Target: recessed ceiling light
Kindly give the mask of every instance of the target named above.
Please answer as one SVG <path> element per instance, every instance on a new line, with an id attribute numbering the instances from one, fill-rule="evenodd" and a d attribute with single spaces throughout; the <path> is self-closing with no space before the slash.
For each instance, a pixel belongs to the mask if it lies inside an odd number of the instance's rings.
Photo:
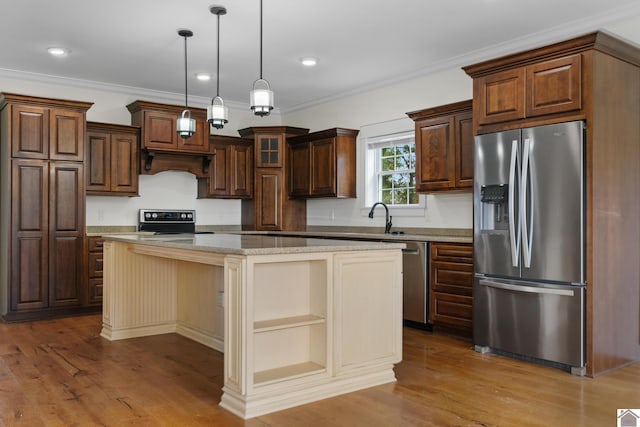
<path id="1" fill-rule="evenodd" d="M 202 73 L 197 73 L 196 76 L 197 80 L 202 81 L 209 81 L 211 78 L 210 74 Z"/>
<path id="2" fill-rule="evenodd" d="M 304 57 L 306 58 L 302 58 L 301 61 L 302 65 L 309 67 L 312 67 L 316 65 L 318 61 L 317 58 L 309 57 Z"/>
<path id="3" fill-rule="evenodd" d="M 70 51 L 67 49 L 59 47 L 49 47 L 47 50 L 50 55 L 59 57 L 60 56 L 66 56 Z"/>

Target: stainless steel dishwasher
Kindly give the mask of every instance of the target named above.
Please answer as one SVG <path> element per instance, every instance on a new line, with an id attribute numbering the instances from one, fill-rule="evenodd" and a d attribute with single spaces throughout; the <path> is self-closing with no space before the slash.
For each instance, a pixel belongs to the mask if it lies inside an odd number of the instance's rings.
<path id="1" fill-rule="evenodd" d="M 429 270 L 428 255 L 429 243 L 418 241 L 401 241 L 406 244 L 406 248 L 402 250 L 403 254 L 403 316 L 405 325 L 425 329 L 431 329 L 429 322 L 429 305 L 428 301 L 429 295 Z M 397 239 L 393 242 L 399 242 Z"/>

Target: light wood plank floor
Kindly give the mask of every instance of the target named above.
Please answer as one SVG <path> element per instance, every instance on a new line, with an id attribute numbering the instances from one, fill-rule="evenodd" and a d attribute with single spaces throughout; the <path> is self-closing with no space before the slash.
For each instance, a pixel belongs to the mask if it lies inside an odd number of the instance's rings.
<path id="1" fill-rule="evenodd" d="M 640 363 L 595 379 L 574 377 L 562 371 L 493 355 L 482 355 L 472 351 L 471 343 L 440 335 L 404 328 L 404 361 L 396 367 L 397 383 L 380 386 L 244 421 L 218 407 L 222 384 L 222 354 L 174 334 L 110 342 L 100 337 L 101 319 L 98 315 L 54 320 L 0 325 L 0 425 L 13 426 L 148 426 L 350 426 L 616 426 L 616 408 L 640 408 Z"/>

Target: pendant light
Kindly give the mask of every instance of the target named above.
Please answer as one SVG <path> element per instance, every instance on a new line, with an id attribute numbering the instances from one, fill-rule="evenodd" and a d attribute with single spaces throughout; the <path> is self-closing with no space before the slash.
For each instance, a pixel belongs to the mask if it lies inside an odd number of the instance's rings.
<path id="1" fill-rule="evenodd" d="M 187 38 L 192 37 L 194 32 L 184 29 L 178 31 L 178 35 L 184 38 L 184 56 L 185 78 L 185 108 L 182 113 L 181 117 L 177 119 L 176 128 L 179 135 L 183 138 L 190 138 L 195 132 L 196 128 L 196 124 L 195 120 L 191 118 L 191 113 L 188 109 L 188 89 L 187 80 L 188 82 L 187 73 Z"/>
<path id="2" fill-rule="evenodd" d="M 210 11 L 212 14 L 217 15 L 217 59 L 216 82 L 216 96 L 212 99 L 211 104 L 207 109 L 207 120 L 211 126 L 217 129 L 223 129 L 224 124 L 228 122 L 228 110 L 224 103 L 223 99 L 219 95 L 220 65 L 220 16 L 227 13 L 226 8 L 219 6 L 211 6 Z"/>
<path id="3" fill-rule="evenodd" d="M 262 49 L 262 37 L 263 33 L 262 28 L 263 15 L 262 8 L 263 1 L 260 0 L 260 78 L 253 82 L 253 87 L 250 93 L 250 101 L 251 109 L 255 115 L 262 116 L 267 116 L 274 107 L 274 97 L 267 80 L 263 79 L 262 70 L 262 56 L 263 58 Z"/>

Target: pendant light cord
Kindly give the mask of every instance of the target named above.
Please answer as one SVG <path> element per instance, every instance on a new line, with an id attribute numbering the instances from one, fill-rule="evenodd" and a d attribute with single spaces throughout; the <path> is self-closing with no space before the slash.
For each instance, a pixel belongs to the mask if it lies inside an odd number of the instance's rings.
<path id="1" fill-rule="evenodd" d="M 262 41 L 263 35 L 263 0 L 260 0 L 260 78 L 262 81 L 263 77 L 262 67 L 263 59 L 263 39 Z"/>
<path id="2" fill-rule="evenodd" d="M 216 80 L 217 78 L 216 85 L 216 96 L 219 96 L 219 89 L 220 71 L 219 73 L 220 65 L 220 14 L 217 14 L 217 61 Z"/>
<path id="3" fill-rule="evenodd" d="M 188 88 L 187 67 L 187 36 L 184 36 L 184 55 L 185 75 L 185 110 L 188 109 Z"/>

